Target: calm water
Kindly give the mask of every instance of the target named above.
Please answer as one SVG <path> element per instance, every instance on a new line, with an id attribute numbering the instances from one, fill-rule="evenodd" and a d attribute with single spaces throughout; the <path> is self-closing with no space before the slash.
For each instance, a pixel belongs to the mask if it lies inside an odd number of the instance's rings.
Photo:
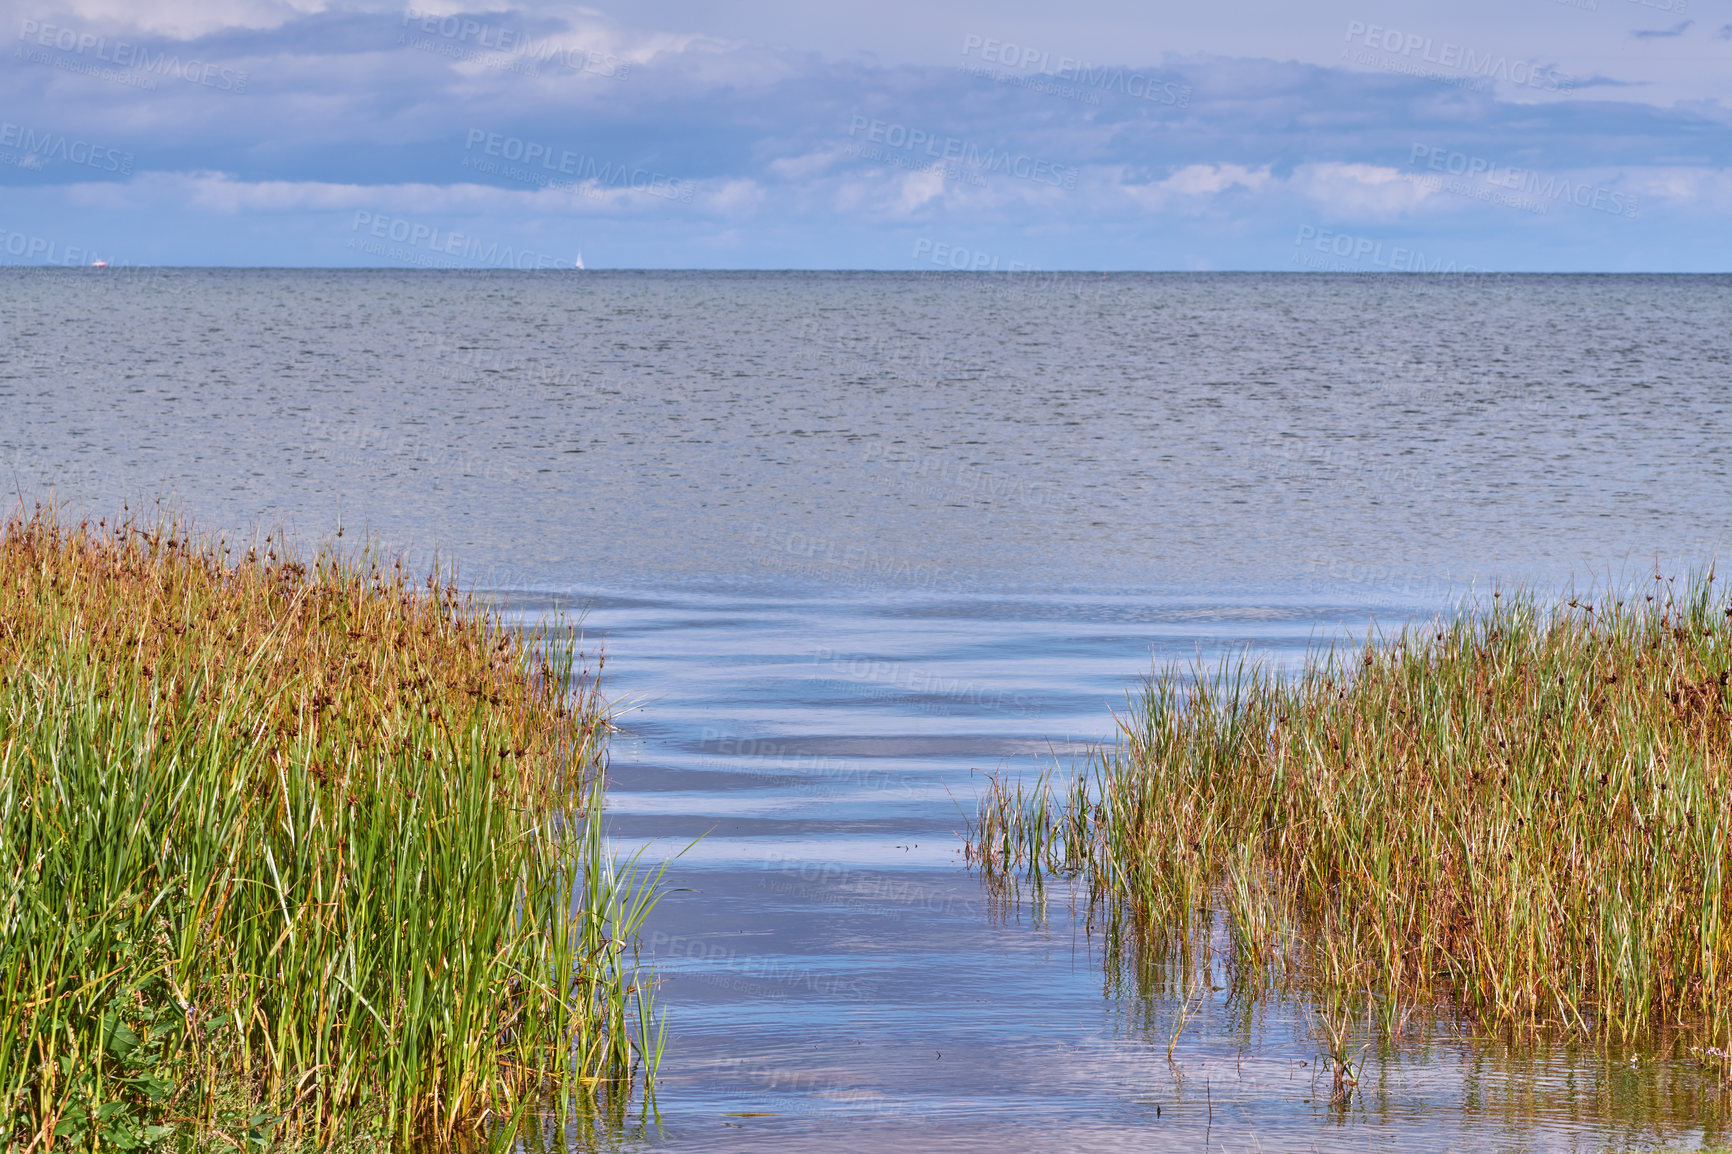
<path id="1" fill-rule="evenodd" d="M 1153 662 L 1248 648 L 1272 661 L 1296 662 L 1309 644 L 1438 610 L 1493 581 L 1584 582 L 1712 558 L 1732 535 L 1732 278 L 546 274 L 54 271 L 0 271 L 0 456 L 24 493 L 48 493 L 96 515 L 164 498 L 214 527 L 283 525 L 305 546 L 344 526 L 427 561 L 435 548 L 531 620 L 553 606 L 583 611 L 615 692 L 634 705 L 613 755 L 612 827 L 623 848 L 677 857 L 650 934 L 672 1023 L 657 1124 L 620 1142 L 688 1149 L 1383 1149 L 1591 1149 L 1696 1142 L 1727 1113 L 1711 1082 L 1686 1061 L 1480 1040 L 1439 1025 L 1371 1058 L 1363 1097 L 1337 1113 L 1312 1081 L 1318 1049 L 1303 1005 L 1241 1006 L 1215 991 L 1166 1058 L 1175 1005 L 1106 989 L 1098 953 L 1056 891 L 1043 910 L 996 908 L 961 864 L 959 836 L 982 776 L 1064 765 L 1112 732 L 1112 712 Z"/>

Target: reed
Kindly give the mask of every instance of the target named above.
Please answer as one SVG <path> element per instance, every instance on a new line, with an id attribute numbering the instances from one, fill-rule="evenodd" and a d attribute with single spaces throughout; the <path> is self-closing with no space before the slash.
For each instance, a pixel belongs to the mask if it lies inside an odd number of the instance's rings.
<path id="1" fill-rule="evenodd" d="M 1724 1033 L 1732 1000 L 1732 612 L 1710 573 L 1677 582 L 1657 578 L 1613 600 L 1546 605 L 1526 593 L 1466 605 L 1451 619 L 1358 645 L 1317 651 L 1291 676 L 1246 663 L 1156 673 L 1120 723 L 1121 741 L 1067 788 L 1044 783 L 1030 796 L 996 781 L 983 797 L 969 852 L 990 873 L 1082 875 L 1096 923 L 1146 957 L 1187 957 L 1222 925 L 1231 971 L 1252 984 L 1299 985 L 1331 1006 L 1350 994 L 1376 1004 L 1393 1030 L 1414 1005 L 1450 1006 L 1483 1023 L 1557 1024 L 1615 1039 L 1670 1025 Z"/>
<path id="2" fill-rule="evenodd" d="M 0 1140 L 17 1151 L 110 1148 L 225 1137 L 224 1147 L 293 1141 L 323 1145 L 367 1132 L 386 1144 L 472 1132 L 575 1089 L 628 1094 L 635 1073 L 651 1075 L 661 1047 L 647 986 L 636 969 L 635 933 L 654 900 L 655 880 L 613 865 L 599 827 L 607 709 L 567 627 L 519 633 L 435 575 L 422 584 L 368 556 L 295 559 L 271 539 L 243 551 L 169 523 L 66 526 L 41 508 L 14 516 L 0 538 Z"/>

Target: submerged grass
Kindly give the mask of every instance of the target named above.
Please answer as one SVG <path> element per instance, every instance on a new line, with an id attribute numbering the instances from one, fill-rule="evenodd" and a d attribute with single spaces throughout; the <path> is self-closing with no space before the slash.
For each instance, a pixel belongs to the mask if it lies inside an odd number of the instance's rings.
<path id="1" fill-rule="evenodd" d="M 1121 723 L 1121 744 L 1063 790 L 1044 782 L 1030 794 L 996 781 L 983 799 L 970 853 L 990 876 L 1081 874 L 1114 958 L 1121 944 L 1148 959 L 1180 959 L 1185 973 L 1223 923 L 1234 981 L 1299 987 L 1337 1016 L 1351 997 L 1374 1001 L 1394 1033 L 1415 1005 L 1448 1007 L 1484 1024 L 1550 1024 L 1624 1041 L 1655 1028 L 1682 1026 L 1724 1038 L 1732 1002 L 1732 610 L 1709 574 L 1679 584 L 1660 580 L 1612 601 L 1544 606 L 1531 595 L 1495 595 L 1448 620 L 1358 648 L 1319 652 L 1291 677 L 1246 664 L 1156 674 Z"/>
<path id="2" fill-rule="evenodd" d="M 175 1144 L 332 1143 L 368 1133 L 388 1144 L 474 1132 L 565 1093 L 628 1095 L 634 1074 L 652 1074 L 661 1042 L 636 964 L 635 935 L 654 898 L 654 882 L 615 868 L 600 835 L 601 768 L 609 722 L 596 680 L 577 668 L 576 635 L 562 627 L 520 634 L 435 577 L 412 583 L 400 568 L 325 553 L 304 564 L 267 540 L 240 553 L 171 524 L 63 525 L 42 510 L 13 517 L 0 537 L 0 1143 L 22 1151 Z"/>

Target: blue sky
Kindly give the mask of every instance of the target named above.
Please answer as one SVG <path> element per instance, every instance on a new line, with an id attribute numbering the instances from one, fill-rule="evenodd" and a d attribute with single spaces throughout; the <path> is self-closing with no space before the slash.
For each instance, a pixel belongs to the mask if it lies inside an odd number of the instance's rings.
<path id="1" fill-rule="evenodd" d="M 345 4 L 306 0 L 86 0 L 50 5 L 23 0 L 0 21 L 9 45 L 0 67 L 0 260 L 10 263 L 496 267 L 587 267 L 975 269 L 1299 269 L 1373 271 L 1732 271 L 1732 0 L 1471 0 L 1461 3 L 937 3 L 900 0 L 854 5 L 666 0 L 604 8 L 558 4 Z"/>

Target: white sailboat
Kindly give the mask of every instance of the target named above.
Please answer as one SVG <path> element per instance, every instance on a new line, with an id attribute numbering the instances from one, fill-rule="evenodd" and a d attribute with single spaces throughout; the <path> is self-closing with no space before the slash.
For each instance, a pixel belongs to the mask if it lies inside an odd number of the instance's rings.
<path id="1" fill-rule="evenodd" d="M 577 270 L 584 270 L 585 268 L 581 252 L 579 252 L 574 263 L 574 268 Z"/>

